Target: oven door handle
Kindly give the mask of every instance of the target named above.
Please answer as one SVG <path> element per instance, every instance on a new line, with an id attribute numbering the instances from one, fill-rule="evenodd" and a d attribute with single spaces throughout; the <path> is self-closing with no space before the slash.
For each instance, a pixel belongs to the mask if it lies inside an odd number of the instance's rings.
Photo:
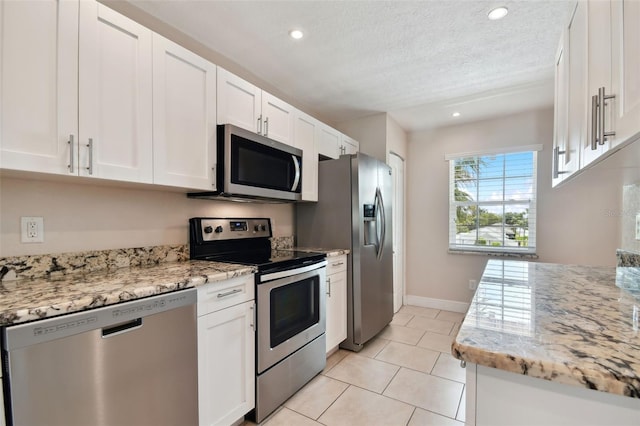
<path id="1" fill-rule="evenodd" d="M 290 277 L 325 267 L 328 264 L 326 260 L 311 265 L 305 266 L 298 268 L 264 274 L 259 276 L 260 282 L 264 282 L 282 278 Z"/>

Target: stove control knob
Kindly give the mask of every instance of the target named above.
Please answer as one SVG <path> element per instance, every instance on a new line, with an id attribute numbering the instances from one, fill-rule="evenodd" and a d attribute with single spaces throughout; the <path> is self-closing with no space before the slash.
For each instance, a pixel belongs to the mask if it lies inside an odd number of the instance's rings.
<path id="1" fill-rule="evenodd" d="M 254 232 L 259 232 L 260 230 L 260 225 L 256 224 L 255 226 L 254 224 Z"/>
<path id="2" fill-rule="evenodd" d="M 215 230 L 216 233 L 222 233 L 223 231 L 223 227 L 219 225 L 219 226 L 216 227 Z"/>
<path id="3" fill-rule="evenodd" d="M 213 228 L 210 226 L 205 226 L 203 230 L 204 230 L 204 233 L 209 234 L 213 232 Z"/>
<path id="4" fill-rule="evenodd" d="M 266 227 L 264 224 L 260 226 L 261 230 L 262 231 L 266 231 Z"/>

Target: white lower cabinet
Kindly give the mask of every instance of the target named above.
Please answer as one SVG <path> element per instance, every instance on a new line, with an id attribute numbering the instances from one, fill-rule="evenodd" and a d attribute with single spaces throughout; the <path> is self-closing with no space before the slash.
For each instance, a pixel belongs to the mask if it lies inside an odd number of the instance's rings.
<path id="1" fill-rule="evenodd" d="M 343 255 L 335 257 L 328 257 L 327 276 L 326 325 L 326 352 L 328 353 L 337 347 L 347 336 L 347 255 Z"/>
<path id="2" fill-rule="evenodd" d="M 636 398 L 629 397 L 560 383 L 474 364 L 466 363 L 466 393 L 465 426 L 490 426 L 507 425 L 511 426 L 546 425 L 626 425 L 637 424 L 640 417 L 640 407 Z"/>
<path id="3" fill-rule="evenodd" d="M 239 420 L 255 407 L 255 376 L 254 279 L 251 275 L 203 286 L 198 289 L 198 390 L 199 422 L 200 426 L 221 425 L 229 425 Z"/>

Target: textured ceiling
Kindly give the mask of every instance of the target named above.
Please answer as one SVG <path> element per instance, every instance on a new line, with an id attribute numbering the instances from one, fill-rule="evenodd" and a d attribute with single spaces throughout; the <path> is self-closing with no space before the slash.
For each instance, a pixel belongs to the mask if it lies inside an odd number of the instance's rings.
<path id="1" fill-rule="evenodd" d="M 321 114 L 327 120 L 337 123 L 379 112 L 388 112 L 408 131 L 439 125 L 451 120 L 450 109 L 462 109 L 461 120 L 490 116 L 494 107 L 496 115 L 552 103 L 554 54 L 563 28 L 567 23 L 575 1 L 473 1 L 469 0 L 425 1 L 254 1 L 129 0 L 137 7 L 185 33 L 273 86 L 288 98 Z M 507 5 L 510 13 L 501 21 L 489 21 L 486 16 L 489 10 L 498 5 Z M 293 28 L 303 29 L 306 37 L 297 41 L 290 38 L 287 32 Z"/>

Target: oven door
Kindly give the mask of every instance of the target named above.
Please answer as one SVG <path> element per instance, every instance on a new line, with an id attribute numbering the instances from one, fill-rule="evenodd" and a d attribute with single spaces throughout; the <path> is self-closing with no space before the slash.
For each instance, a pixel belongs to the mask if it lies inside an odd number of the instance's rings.
<path id="1" fill-rule="evenodd" d="M 224 157 L 224 192 L 233 195 L 251 196 L 295 201 L 301 199 L 302 167 L 301 163 L 302 153 L 299 149 L 286 145 L 238 127 L 230 125 L 220 126 L 224 137 Z"/>
<path id="2" fill-rule="evenodd" d="M 262 276 L 262 279 L 274 276 L 273 280 L 257 283 L 257 324 L 258 328 L 257 339 L 257 373 L 259 374 L 313 340 L 325 333 L 326 273 L 326 260 L 316 264 L 292 270 L 284 271 Z"/>

